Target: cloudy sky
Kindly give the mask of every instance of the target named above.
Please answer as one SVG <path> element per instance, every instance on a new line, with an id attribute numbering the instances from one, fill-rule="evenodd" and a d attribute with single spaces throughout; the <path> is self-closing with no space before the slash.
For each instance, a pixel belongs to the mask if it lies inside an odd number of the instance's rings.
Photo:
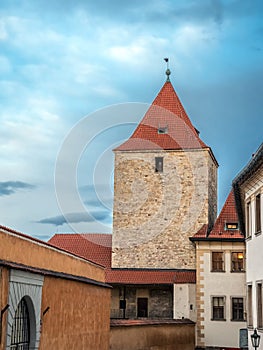
<path id="1" fill-rule="evenodd" d="M 113 160 L 111 149 L 130 135 L 135 126 L 164 83 L 166 66 L 163 57 L 170 57 L 171 80 L 193 124 L 200 130 L 202 139 L 212 148 L 219 163 L 219 209 L 231 188 L 231 181 L 246 163 L 262 142 L 263 92 L 263 2 L 259 0 L 170 0 L 121 1 L 55 0 L 1 0 L 0 9 L 0 104 L 0 157 L 1 161 L 0 184 L 0 219 L 1 224 L 37 237 L 46 239 L 56 232 L 111 232 L 111 223 Z"/>

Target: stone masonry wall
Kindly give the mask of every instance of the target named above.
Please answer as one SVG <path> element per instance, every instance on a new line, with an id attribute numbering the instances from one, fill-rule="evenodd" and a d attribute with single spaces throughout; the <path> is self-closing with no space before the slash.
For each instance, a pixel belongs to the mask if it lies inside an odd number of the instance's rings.
<path id="1" fill-rule="evenodd" d="M 208 148 L 189 151 L 171 151 L 115 152 L 115 170 L 113 228 L 113 243 L 112 268 L 195 268 L 195 251 L 193 243 L 189 242 L 189 238 L 209 221 L 209 208 L 215 208 L 216 198 L 216 171 L 211 171 L 211 157 Z M 163 173 L 155 173 L 155 157 L 164 157 Z"/>

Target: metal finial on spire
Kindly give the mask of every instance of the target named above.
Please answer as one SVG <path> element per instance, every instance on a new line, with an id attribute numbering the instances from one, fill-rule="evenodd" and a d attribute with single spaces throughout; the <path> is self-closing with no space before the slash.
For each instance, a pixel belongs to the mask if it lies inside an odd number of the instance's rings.
<path id="1" fill-rule="evenodd" d="M 167 77 L 167 81 L 170 81 L 169 75 L 170 77 L 171 72 L 169 68 L 169 58 L 164 58 L 164 59 L 167 64 L 167 68 L 166 73 Z"/>

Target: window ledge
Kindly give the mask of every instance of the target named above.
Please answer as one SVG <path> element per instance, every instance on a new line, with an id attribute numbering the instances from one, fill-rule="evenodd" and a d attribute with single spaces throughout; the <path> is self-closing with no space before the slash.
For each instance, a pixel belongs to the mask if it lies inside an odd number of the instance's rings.
<path id="1" fill-rule="evenodd" d="M 256 232 L 255 231 L 255 236 L 257 236 L 261 235 L 262 232 L 260 231 Z"/>
<path id="2" fill-rule="evenodd" d="M 246 322 L 246 320 L 245 319 L 241 319 L 235 320 L 237 319 L 231 319 L 231 322 Z"/>
<path id="3" fill-rule="evenodd" d="M 213 319 L 212 317 L 211 321 L 221 321 L 219 322 L 223 321 L 226 321 L 226 319 Z"/>
<path id="4" fill-rule="evenodd" d="M 223 270 L 212 270 L 209 272 L 216 273 L 224 273 L 227 271 Z"/>
<path id="5" fill-rule="evenodd" d="M 241 270 L 235 271 L 237 270 L 231 270 L 231 273 L 243 273 L 247 272 L 245 270 Z"/>

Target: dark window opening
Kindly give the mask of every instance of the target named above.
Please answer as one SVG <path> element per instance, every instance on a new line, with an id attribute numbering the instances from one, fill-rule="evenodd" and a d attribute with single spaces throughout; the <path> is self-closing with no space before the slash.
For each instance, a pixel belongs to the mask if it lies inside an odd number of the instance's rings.
<path id="1" fill-rule="evenodd" d="M 159 127 L 158 130 L 158 134 L 167 134 L 168 132 L 168 126 L 164 126 L 166 127 Z"/>
<path id="2" fill-rule="evenodd" d="M 253 325 L 253 321 L 252 306 L 252 285 L 248 285 L 247 288 L 248 307 L 247 312 L 248 312 L 248 316 L 247 321 L 248 326 L 252 326 Z"/>
<path id="3" fill-rule="evenodd" d="M 256 197 L 256 214 L 255 212 L 256 216 L 256 233 L 260 232 L 261 230 L 261 197 L 259 193 Z"/>
<path id="4" fill-rule="evenodd" d="M 155 172 L 162 173 L 163 171 L 163 157 L 156 157 L 155 160 Z"/>
<path id="5" fill-rule="evenodd" d="M 257 324 L 258 328 L 262 328 L 263 327 L 263 323 L 262 304 L 262 283 L 258 283 L 257 286 Z"/>
<path id="6" fill-rule="evenodd" d="M 137 301 L 137 317 L 148 317 L 148 298 L 138 298 Z"/>
<path id="7" fill-rule="evenodd" d="M 232 298 L 232 320 L 235 321 L 244 321 L 244 303 L 243 298 Z"/>
<path id="8" fill-rule="evenodd" d="M 25 299 L 23 298 L 20 302 L 15 313 L 15 314 L 12 327 L 11 336 L 11 342 L 10 349 L 14 349 L 29 350 L 30 334 L 30 322 L 28 308 Z"/>

